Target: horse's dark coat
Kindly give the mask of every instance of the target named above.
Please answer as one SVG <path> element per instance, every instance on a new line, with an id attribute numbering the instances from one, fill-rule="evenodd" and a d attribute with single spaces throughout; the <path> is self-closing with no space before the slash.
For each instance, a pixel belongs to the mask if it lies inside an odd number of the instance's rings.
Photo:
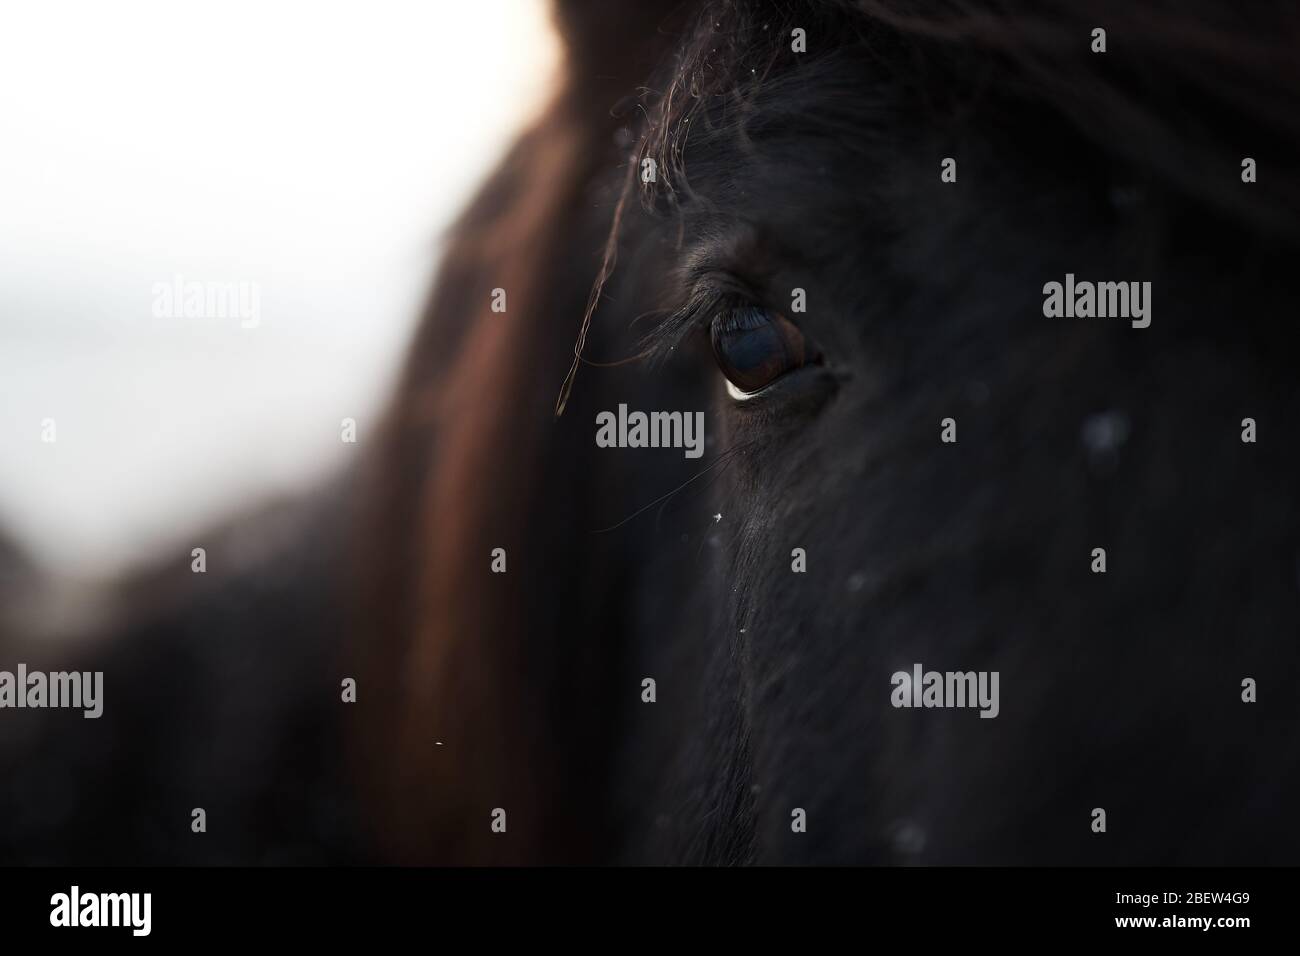
<path id="1" fill-rule="evenodd" d="M 380 439 L 364 445 L 359 479 L 321 509 L 304 518 L 301 548 L 156 612 L 103 665 L 110 697 L 102 723 L 60 721 L 50 744 L 24 750 L 0 817 L 0 858 L 526 862 L 1293 863 L 1300 859 L 1297 705 L 1300 547 L 1290 282 L 1300 228 L 1295 17 L 1283 5 L 1251 7 L 1251 21 L 1213 5 L 942 4 L 717 2 L 675 9 L 573 0 L 559 4 L 570 64 L 555 104 L 513 150 L 461 221 Z M 809 310 L 796 318 L 827 358 L 744 406 L 727 399 L 698 327 L 720 274 L 777 310 L 803 287 Z M 624 402 L 634 409 L 707 409 L 707 455 L 596 448 L 594 415 Z M 1154 283 L 1153 323 L 1043 318 L 1041 285 L 1065 275 Z M 889 677 L 912 666 L 1001 672 L 1001 714 L 891 708 Z M 604 283 L 562 417 L 553 412 L 618 209 Z M 208 806 L 212 832 L 198 841 L 188 831 L 190 807 Z M 359 677 L 359 703 L 337 703 L 341 677 Z M 628 176 L 645 157 L 658 161 L 653 185 Z M 1094 25 L 1108 27 L 1109 53 L 1088 52 Z M 1242 184 L 1239 162 L 1257 157 L 1261 181 Z M 942 157 L 958 158 L 958 183 L 939 182 Z M 1089 573 L 1092 548 L 1107 548 L 1108 574 Z M 1259 443 L 1239 441 L 1244 416 L 1259 421 Z M 942 418 L 957 419 L 958 444 L 939 442 Z M 807 29 L 808 53 L 790 52 L 791 28 Z M 508 574 L 488 571 L 495 547 L 508 550 Z M 509 812 L 507 835 L 488 829 L 494 807 Z M 1240 702 L 1245 676 L 1259 681 L 1259 703 Z M 792 548 L 807 549 L 808 573 L 790 572 Z M 1107 809 L 1108 833 L 1090 832 L 1092 808 Z M 508 312 L 488 310 L 495 287 L 508 290 Z M 657 703 L 640 701 L 645 676 L 657 679 Z M 808 832 L 791 832 L 793 808 L 807 810 Z M 65 791 L 75 778 L 105 797 Z M 604 365 L 647 350 L 653 361 Z"/>

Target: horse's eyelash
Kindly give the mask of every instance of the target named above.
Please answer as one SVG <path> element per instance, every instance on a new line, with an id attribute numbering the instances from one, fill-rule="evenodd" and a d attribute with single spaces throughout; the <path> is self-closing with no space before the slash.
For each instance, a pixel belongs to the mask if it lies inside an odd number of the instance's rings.
<path id="1" fill-rule="evenodd" d="M 667 317 L 642 340 L 643 354 L 652 363 L 666 359 L 697 329 L 707 330 L 714 317 L 725 310 L 757 301 L 743 281 L 727 274 L 711 275 L 695 282 L 685 303 Z"/>
<path id="2" fill-rule="evenodd" d="M 694 292 L 681 307 L 669 315 L 645 337 L 642 343 L 645 355 L 652 363 L 664 360 L 693 333 L 698 329 L 706 330 L 716 315 L 728 305 L 729 297 L 717 291 Z"/>

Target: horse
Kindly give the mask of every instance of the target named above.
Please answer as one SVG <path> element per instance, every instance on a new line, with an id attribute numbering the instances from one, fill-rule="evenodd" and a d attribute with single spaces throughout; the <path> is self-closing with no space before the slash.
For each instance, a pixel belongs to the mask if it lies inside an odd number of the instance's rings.
<path id="1" fill-rule="evenodd" d="M 1300 228 L 1297 20 L 1281 3 L 1236 12 L 1221 5 L 867 0 L 691 0 L 671 6 L 556 0 L 565 68 L 548 107 L 517 140 L 458 220 L 378 435 L 364 443 L 356 469 L 305 501 L 276 505 L 279 534 L 236 573 L 195 579 L 173 560 L 132 590 L 125 617 L 87 659 L 105 674 L 104 718 L 63 722 L 20 752 L 0 831 L 0 857 L 13 860 L 475 864 L 1295 864 L 1300 838 L 1288 819 L 1300 790 L 1295 730 L 1300 527 L 1292 424 L 1300 410 L 1284 314 Z M 600 440 L 601 426 L 628 409 L 703 419 L 698 458 L 665 441 Z M 1142 287 L 1142 317 L 1048 309 L 1049 287 L 1067 277 Z M 95 802 L 59 790 L 73 779 L 95 786 Z M 214 831 L 197 838 L 189 814 L 200 806 Z"/>

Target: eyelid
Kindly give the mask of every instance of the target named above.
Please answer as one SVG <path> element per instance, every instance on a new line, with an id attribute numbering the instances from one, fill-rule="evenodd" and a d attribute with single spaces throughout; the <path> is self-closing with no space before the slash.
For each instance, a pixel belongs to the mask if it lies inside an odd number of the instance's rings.
<path id="1" fill-rule="evenodd" d="M 700 266 L 689 268 L 682 278 L 682 286 L 686 291 L 685 301 L 642 339 L 644 354 L 653 361 L 665 361 L 688 335 L 700 332 L 707 334 L 715 317 L 723 310 L 744 306 L 766 308 L 766 297 L 759 294 L 755 286 L 733 271 L 713 266 Z"/>
<path id="2" fill-rule="evenodd" d="M 693 276 L 693 290 L 698 292 L 702 287 L 714 294 L 756 300 L 758 297 L 752 283 L 733 271 L 711 268 Z"/>
<path id="3" fill-rule="evenodd" d="M 741 308 L 768 309 L 764 296 L 759 293 L 752 284 L 737 274 L 726 270 L 708 269 L 697 274 L 691 288 L 690 305 L 694 323 L 707 330 L 717 315 Z"/>
<path id="4" fill-rule="evenodd" d="M 723 378 L 727 392 L 730 398 L 738 402 L 748 401 L 754 398 L 771 386 L 751 392 L 746 392 L 739 389 L 728 379 L 724 376 Z"/>

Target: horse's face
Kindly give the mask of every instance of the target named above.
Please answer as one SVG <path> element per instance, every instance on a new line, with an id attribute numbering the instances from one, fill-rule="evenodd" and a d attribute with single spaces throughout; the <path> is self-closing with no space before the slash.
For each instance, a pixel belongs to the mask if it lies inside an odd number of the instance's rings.
<path id="1" fill-rule="evenodd" d="M 697 23 L 659 26 L 657 9 L 567 0 L 573 56 L 565 90 L 468 211 L 413 353 L 386 456 L 366 631 L 367 681 L 390 682 L 395 661 L 405 692 L 379 704 L 360 741 L 379 756 L 395 851 L 410 859 L 1004 862 L 1258 862 L 1294 858 L 1296 843 L 1279 835 L 1300 774 L 1284 722 L 1240 701 L 1241 679 L 1300 680 L 1283 635 L 1297 630 L 1294 455 L 1285 442 L 1242 442 L 1243 417 L 1279 435 L 1300 412 L 1271 317 L 1290 308 L 1284 283 L 1297 236 L 1293 147 L 1266 127 L 1294 122 L 1253 52 L 1263 43 L 1287 63 L 1286 33 L 1239 22 L 1232 37 L 1193 50 L 1181 24 L 1126 3 L 1107 17 L 1125 57 L 1090 53 L 1091 12 L 1071 3 L 984 14 L 895 14 L 890 3 L 710 3 Z M 1067 317 L 1049 306 L 1045 285 L 1078 281 L 1151 284 L 1141 317 Z M 620 411 L 704 416 L 704 455 L 608 434 Z M 1238 178 L 1244 143 L 1270 143 L 1280 172 L 1267 188 Z M 576 379 L 561 384 L 586 302 L 597 303 Z M 589 295 L 612 220 L 619 254 L 611 279 Z M 510 840 L 483 827 L 485 808 L 510 807 Z M 438 730 L 468 764 L 430 755 L 428 728 Z M 1096 809 L 1122 822 L 1122 839 L 1094 832 Z M 486 289 L 509 289 L 509 310 L 488 312 Z M 1197 806 L 1216 807 L 1213 828 L 1198 824 Z M 510 570 L 478 560 L 500 547 Z"/>
<path id="2" fill-rule="evenodd" d="M 1193 336 L 1225 300 L 1222 279 L 1199 275 L 1174 253 L 1157 259 L 1156 196 L 1051 110 L 989 99 L 970 112 L 935 107 L 864 47 L 818 58 L 780 78 L 745 86 L 726 104 L 679 117 L 683 161 L 647 147 L 663 180 L 643 186 L 664 213 L 628 228 L 631 264 L 599 320 L 616 326 L 659 304 L 672 313 L 651 346 L 674 356 L 637 385 L 617 369 L 607 400 L 662 411 L 706 408 L 709 454 L 670 477 L 649 469 L 626 492 L 627 513 L 698 474 L 675 498 L 616 532 L 645 538 L 636 614 L 639 671 L 659 679 L 659 713 L 633 719 L 648 740 L 678 735 L 649 773 L 665 795 L 639 808 L 679 851 L 773 860 L 997 862 L 1001 860 L 1171 858 L 1182 850 L 1173 771 L 1181 758 L 1168 749 L 1166 706 L 1212 680 L 1219 664 L 1186 648 L 1158 690 L 1144 683 L 1167 663 L 1168 645 L 1145 640 L 1153 631 L 1172 636 L 1200 615 L 1188 584 L 1206 571 L 1177 566 L 1178 545 L 1136 528 L 1170 527 L 1231 500 L 1235 472 L 1216 488 L 1191 488 L 1180 476 L 1204 464 L 1197 437 L 1217 428 L 1216 455 L 1237 452 L 1236 414 L 1218 403 L 1227 392 L 1258 408 L 1269 401 L 1241 363 L 1210 361 Z M 1046 318 L 1043 285 L 1069 274 L 1091 281 L 1153 281 L 1153 326 L 1139 330 L 1126 318 Z M 959 707 L 899 707 L 894 673 L 976 671 L 987 698 Z M 1140 833 L 1117 849 L 1090 842 L 1090 810 L 1110 803 L 1141 820 Z M 1180 742 L 1222 734 L 1218 707 L 1182 719 L 1204 722 Z M 1093 573 L 1095 547 L 1120 566 Z M 957 159 L 955 183 L 942 177 L 946 157 Z M 638 777 L 636 801 L 653 791 Z"/>

